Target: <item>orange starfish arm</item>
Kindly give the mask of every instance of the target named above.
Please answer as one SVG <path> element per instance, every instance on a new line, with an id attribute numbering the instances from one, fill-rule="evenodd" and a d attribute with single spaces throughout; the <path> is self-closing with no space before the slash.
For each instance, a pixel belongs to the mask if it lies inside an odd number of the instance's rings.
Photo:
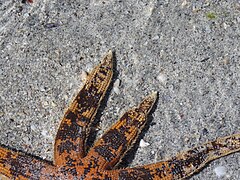
<path id="1" fill-rule="evenodd" d="M 107 132 L 95 143 L 94 147 L 90 149 L 89 153 L 83 161 L 89 164 L 94 163 L 97 168 L 96 170 L 104 170 L 113 168 L 122 158 L 132 145 L 135 141 L 145 124 L 146 123 L 147 115 L 151 109 L 156 99 L 157 93 L 153 93 L 145 98 L 140 104 L 137 108 L 134 108 L 126 112 Z"/>
<path id="2" fill-rule="evenodd" d="M 143 179 L 162 180 L 177 180 L 184 179 L 190 176 L 199 171 L 209 162 L 226 155 L 236 152 L 240 152 L 240 134 L 235 134 L 233 135 L 219 138 L 214 141 L 206 143 L 202 145 L 181 153 L 165 161 L 147 165 L 131 168 L 125 168 L 127 169 L 108 171 L 105 176 L 111 176 L 112 180 L 117 178 L 122 179 L 140 179 L 145 180 Z"/>
<path id="3" fill-rule="evenodd" d="M 4 147 L 0 146 L 0 174 L 2 174 L 12 179 L 19 179 L 23 180 L 30 179 L 39 179 L 44 176 L 45 173 L 46 175 L 46 168 L 48 172 L 50 172 L 48 171 L 55 172 L 54 167 L 50 164 L 42 160 L 31 157 L 32 156 L 25 155 L 21 153 L 10 150 Z"/>
<path id="4" fill-rule="evenodd" d="M 69 162 L 73 162 L 80 158 L 84 157 L 85 153 L 85 141 L 88 131 L 89 125 L 93 120 L 95 116 L 98 109 L 99 105 L 103 98 L 110 83 L 112 76 L 113 72 L 112 55 L 112 51 L 110 50 L 107 55 L 103 58 L 102 62 L 96 67 L 93 70 L 89 75 L 87 80 L 85 84 L 76 97 L 66 112 L 58 130 L 57 135 L 55 140 L 54 151 L 54 164 L 60 166 L 65 165 Z"/>

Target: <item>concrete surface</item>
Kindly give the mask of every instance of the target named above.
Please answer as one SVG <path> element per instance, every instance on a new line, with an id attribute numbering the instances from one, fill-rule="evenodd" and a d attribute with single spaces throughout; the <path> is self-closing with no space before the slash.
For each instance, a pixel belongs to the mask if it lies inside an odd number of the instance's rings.
<path id="1" fill-rule="evenodd" d="M 218 137 L 240 132 L 240 58 L 240 28 L 240 2 L 236 0 L 218 1 L 159 0 L 141 1 L 127 0 L 123 1 L 105 0 L 75 1 L 35 0 L 31 3 L 22 1 L 2 0 L 0 4 L 0 76 L 0 143 L 47 159 L 52 161 L 53 143 L 57 128 L 64 111 L 82 84 L 82 78 L 85 71 L 89 71 L 97 64 L 108 49 L 114 49 L 116 57 L 116 67 L 115 80 L 119 79 L 110 93 L 106 105 L 101 113 L 100 134 L 114 122 L 128 108 L 137 105 L 144 96 L 154 91 L 159 91 L 159 99 L 151 116 L 149 126 L 141 137 L 150 145 L 146 147 L 139 147 L 130 166 L 155 162 L 174 155 L 178 152 L 214 139 Z M 239 153 L 222 158 L 211 163 L 198 174 L 192 177 L 193 180 L 212 179 L 220 179 L 214 172 L 214 168 L 221 166 L 226 167 L 226 173 L 221 179 L 225 180 L 229 179 L 236 180 L 240 179 L 240 158 Z"/>

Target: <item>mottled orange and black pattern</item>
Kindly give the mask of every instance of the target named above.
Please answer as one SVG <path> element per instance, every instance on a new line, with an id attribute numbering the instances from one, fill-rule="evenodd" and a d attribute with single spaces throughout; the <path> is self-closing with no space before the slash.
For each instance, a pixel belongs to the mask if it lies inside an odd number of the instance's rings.
<path id="1" fill-rule="evenodd" d="M 100 64 L 90 73 L 86 82 L 66 112 L 60 124 L 55 141 L 54 150 L 54 162 L 50 162 L 12 150 L 2 145 L 0 147 L 0 173 L 11 179 L 47 179 L 64 180 L 66 179 L 93 180 L 165 180 L 184 179 L 197 172 L 209 162 L 213 160 L 232 153 L 240 151 L 240 134 L 236 134 L 215 140 L 181 153 L 171 158 L 161 162 L 132 168 L 118 169 L 114 169 L 126 153 L 136 140 L 146 122 L 148 114 L 156 100 L 157 93 L 153 93 L 145 98 L 138 106 L 129 110 L 108 130 L 103 135 L 88 152 L 86 152 L 85 143 L 89 133 L 91 124 L 95 116 L 99 106 L 110 84 L 113 72 L 112 53 L 110 50 Z"/>
<path id="2" fill-rule="evenodd" d="M 89 125 L 93 120 L 96 114 L 98 108 L 103 98 L 110 83 L 113 74 L 112 67 L 112 52 L 110 51 L 103 59 L 102 63 L 95 68 L 90 74 L 85 84 L 76 97 L 66 112 L 58 130 L 57 135 L 55 141 L 54 149 L 54 153 L 55 165 L 64 165 L 71 164 L 71 166 L 75 166 L 78 161 L 85 156 L 85 144 L 86 136 L 89 131 Z"/>

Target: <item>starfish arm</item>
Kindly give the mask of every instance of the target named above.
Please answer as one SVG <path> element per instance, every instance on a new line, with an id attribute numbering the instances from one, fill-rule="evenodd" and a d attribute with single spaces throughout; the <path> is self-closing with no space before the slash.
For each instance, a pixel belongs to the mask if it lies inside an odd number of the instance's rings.
<path id="1" fill-rule="evenodd" d="M 131 180 L 136 179 L 142 180 L 146 179 L 159 180 L 175 180 L 184 179 L 190 176 L 199 171 L 209 162 L 226 155 L 236 152 L 240 152 L 240 134 L 235 134 L 230 136 L 219 138 L 216 140 L 202 145 L 189 150 L 185 152 L 180 153 L 174 157 L 166 161 L 156 163 L 132 168 L 121 169 L 121 170 L 106 171 L 103 176 L 110 176 L 114 178 L 117 177 L 120 179 L 127 179 Z"/>
<path id="2" fill-rule="evenodd" d="M 89 125 L 93 120 L 95 116 L 99 106 L 107 90 L 111 80 L 113 72 L 112 53 L 111 49 L 109 51 L 100 64 L 96 67 L 93 70 L 89 75 L 87 80 L 85 84 L 76 97 L 66 112 L 58 130 L 55 141 L 54 150 L 54 164 L 59 166 L 66 165 L 69 161 L 73 162 L 80 158 L 84 157 L 85 153 L 85 141 L 88 131 Z"/>
<path id="3" fill-rule="evenodd" d="M 0 146 L 0 174 L 2 174 L 9 178 L 14 179 L 19 179 L 23 180 L 30 179 L 40 179 L 44 176 L 46 170 L 49 172 L 51 171 L 54 172 L 54 167 L 48 163 L 42 160 L 17 152 L 8 149 L 4 147 Z"/>
<path id="4" fill-rule="evenodd" d="M 114 167 L 121 159 L 135 141 L 145 124 L 147 115 L 151 109 L 156 99 L 157 93 L 153 93 L 145 98 L 140 104 L 137 108 L 134 108 L 125 113 L 120 119 L 120 120 L 115 123 L 95 144 L 90 150 L 88 154 L 83 161 L 89 164 L 94 163 L 96 169 L 103 170 L 110 169 Z"/>

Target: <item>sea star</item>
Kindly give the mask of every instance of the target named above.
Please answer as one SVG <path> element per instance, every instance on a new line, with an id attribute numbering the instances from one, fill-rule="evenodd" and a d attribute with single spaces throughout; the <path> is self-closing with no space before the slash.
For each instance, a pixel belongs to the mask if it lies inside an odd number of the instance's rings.
<path id="1" fill-rule="evenodd" d="M 90 73 L 84 85 L 66 112 L 62 120 L 56 136 L 54 148 L 54 162 L 50 163 L 42 159 L 27 155 L 10 149 L 2 145 L 0 147 L 0 173 L 12 179 L 67 179 L 94 180 L 98 179 L 113 180 L 119 179 L 124 180 L 160 180 L 183 179 L 190 176 L 194 173 L 199 171 L 207 163 L 215 159 L 235 152 L 240 151 L 240 134 L 235 134 L 230 136 L 219 138 L 212 142 L 207 143 L 181 153 L 167 160 L 156 163 L 130 168 L 120 169 L 113 169 L 122 158 L 136 140 L 146 122 L 147 116 L 155 101 L 157 93 L 153 93 L 145 98 L 138 106 L 127 111 L 110 129 L 104 133 L 102 137 L 96 141 L 93 147 L 86 153 L 85 146 L 94 117 L 111 81 L 113 72 L 112 51 L 110 50 L 99 65 Z"/>

